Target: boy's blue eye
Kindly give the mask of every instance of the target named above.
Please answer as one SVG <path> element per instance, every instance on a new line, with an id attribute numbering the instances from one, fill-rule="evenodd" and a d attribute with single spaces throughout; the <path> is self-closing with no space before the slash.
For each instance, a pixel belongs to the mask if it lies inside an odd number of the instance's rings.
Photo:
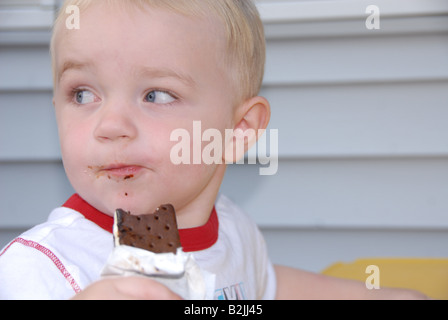
<path id="1" fill-rule="evenodd" d="M 145 97 L 145 101 L 148 102 L 159 104 L 168 104 L 174 102 L 176 99 L 170 94 L 166 92 L 158 90 L 154 90 L 149 92 L 148 92 L 146 96 Z"/>
<path id="2" fill-rule="evenodd" d="M 91 103 L 95 101 L 95 95 L 91 92 L 87 90 L 80 90 L 75 92 L 75 101 L 79 104 L 86 104 Z"/>

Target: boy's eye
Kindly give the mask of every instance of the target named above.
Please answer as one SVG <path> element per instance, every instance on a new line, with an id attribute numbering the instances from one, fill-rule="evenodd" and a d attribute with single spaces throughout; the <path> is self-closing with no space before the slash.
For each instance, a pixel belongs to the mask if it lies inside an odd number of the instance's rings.
<path id="1" fill-rule="evenodd" d="M 86 104 L 95 102 L 95 95 L 91 92 L 87 90 L 79 90 L 74 93 L 75 94 L 74 98 L 77 103 L 80 104 Z"/>
<path id="2" fill-rule="evenodd" d="M 153 90 L 148 93 L 145 97 L 145 101 L 157 104 L 168 104 L 173 102 L 177 99 L 170 94 L 166 92 L 158 90 Z"/>

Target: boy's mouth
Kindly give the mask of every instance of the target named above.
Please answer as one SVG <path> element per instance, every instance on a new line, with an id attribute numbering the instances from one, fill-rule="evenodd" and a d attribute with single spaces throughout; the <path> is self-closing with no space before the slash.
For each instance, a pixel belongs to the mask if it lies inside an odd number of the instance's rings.
<path id="1" fill-rule="evenodd" d="M 138 165 L 118 164 L 111 165 L 98 167 L 97 173 L 97 177 L 104 176 L 111 178 L 127 180 L 133 178 L 143 170 L 143 167 Z"/>

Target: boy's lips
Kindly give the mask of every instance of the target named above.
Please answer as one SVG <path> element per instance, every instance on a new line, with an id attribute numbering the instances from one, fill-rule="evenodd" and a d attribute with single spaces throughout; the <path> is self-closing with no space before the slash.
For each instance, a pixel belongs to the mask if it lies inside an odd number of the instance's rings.
<path id="1" fill-rule="evenodd" d="M 116 164 L 108 166 L 101 168 L 100 172 L 104 172 L 105 173 L 109 176 L 122 177 L 120 178 L 128 179 L 132 178 L 136 175 L 141 171 L 142 171 L 143 167 L 138 165 Z"/>

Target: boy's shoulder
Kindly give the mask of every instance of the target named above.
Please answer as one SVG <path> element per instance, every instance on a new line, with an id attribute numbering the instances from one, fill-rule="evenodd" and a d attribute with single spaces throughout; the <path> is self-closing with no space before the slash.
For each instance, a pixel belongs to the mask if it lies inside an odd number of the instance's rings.
<path id="1" fill-rule="evenodd" d="M 219 194 L 216 201 L 215 206 L 216 210 L 218 214 L 220 223 L 223 219 L 225 221 L 230 219 L 230 222 L 235 223 L 251 224 L 255 225 L 255 223 L 250 215 L 243 210 L 243 209 L 227 196 L 223 194 Z"/>
<path id="2" fill-rule="evenodd" d="M 51 212 L 47 221 L 32 228 L 15 238 L 4 248 L 0 250 L 0 298 L 48 299 L 69 297 L 76 293 L 89 282 L 91 278 L 96 276 L 88 270 L 94 271 L 102 266 L 103 261 L 112 249 L 113 245 L 109 234 L 74 210 L 60 206 Z M 26 293 L 16 288 L 36 288 Z M 55 285 L 51 289 L 45 284 L 50 281 Z"/>
<path id="3" fill-rule="evenodd" d="M 238 238 L 242 241 L 252 243 L 257 246 L 262 240 L 262 235 L 254 219 L 239 206 L 229 198 L 223 194 L 219 194 L 215 206 L 218 215 L 219 223 L 219 229 L 220 235 L 225 234 L 232 238 Z"/>
<path id="4" fill-rule="evenodd" d="M 20 238 L 44 244 L 55 238 L 55 234 L 69 236 L 72 232 L 76 234 L 77 237 L 82 237 L 82 231 L 91 228 L 98 229 L 98 228 L 77 211 L 64 207 L 59 207 L 52 210 L 46 221 L 35 226 L 21 234 L 15 241 Z"/>
<path id="5" fill-rule="evenodd" d="M 81 214 L 70 208 L 60 207 L 53 210 L 50 214 L 47 221 L 37 225 L 21 234 L 0 250 L 0 260 L 8 259 L 13 259 L 19 261 L 29 259 L 33 256 L 44 257 L 49 258 L 53 263 L 58 264 L 65 257 L 71 256 L 77 251 L 73 250 L 83 247 L 92 247 L 89 243 L 95 242 L 95 247 L 99 246 L 102 250 L 112 246 L 109 235 L 103 230 L 87 219 Z"/>
<path id="6" fill-rule="evenodd" d="M 73 224 L 73 222 L 80 218 L 80 216 L 76 211 L 70 210 L 66 208 L 61 207 L 53 210 L 46 221 L 36 225 L 33 227 L 27 230 L 11 241 L 5 248 L 0 251 L 0 256 L 12 246 L 17 243 L 26 245 L 31 246 L 33 242 L 38 243 L 44 243 L 52 233 L 58 230 L 66 228 Z"/>
<path id="7" fill-rule="evenodd" d="M 47 221 L 35 226 L 21 234 L 13 240 L 0 251 L 0 273 L 5 276 L 0 276 L 0 298 L 7 299 L 50 299 L 53 297 L 50 292 L 45 291 L 45 281 L 51 281 L 54 279 L 64 278 L 64 275 L 69 275 L 65 266 L 63 255 L 59 251 L 64 245 L 59 241 L 54 238 L 54 234 L 65 233 L 61 230 L 65 230 L 78 218 L 76 212 L 71 212 L 63 208 L 53 210 Z M 61 281 L 62 285 L 55 291 L 62 292 L 67 292 L 72 295 L 80 288 L 77 285 L 68 291 L 64 285 L 65 281 Z M 34 288 L 34 290 L 29 290 L 22 292 L 17 288 Z"/>

